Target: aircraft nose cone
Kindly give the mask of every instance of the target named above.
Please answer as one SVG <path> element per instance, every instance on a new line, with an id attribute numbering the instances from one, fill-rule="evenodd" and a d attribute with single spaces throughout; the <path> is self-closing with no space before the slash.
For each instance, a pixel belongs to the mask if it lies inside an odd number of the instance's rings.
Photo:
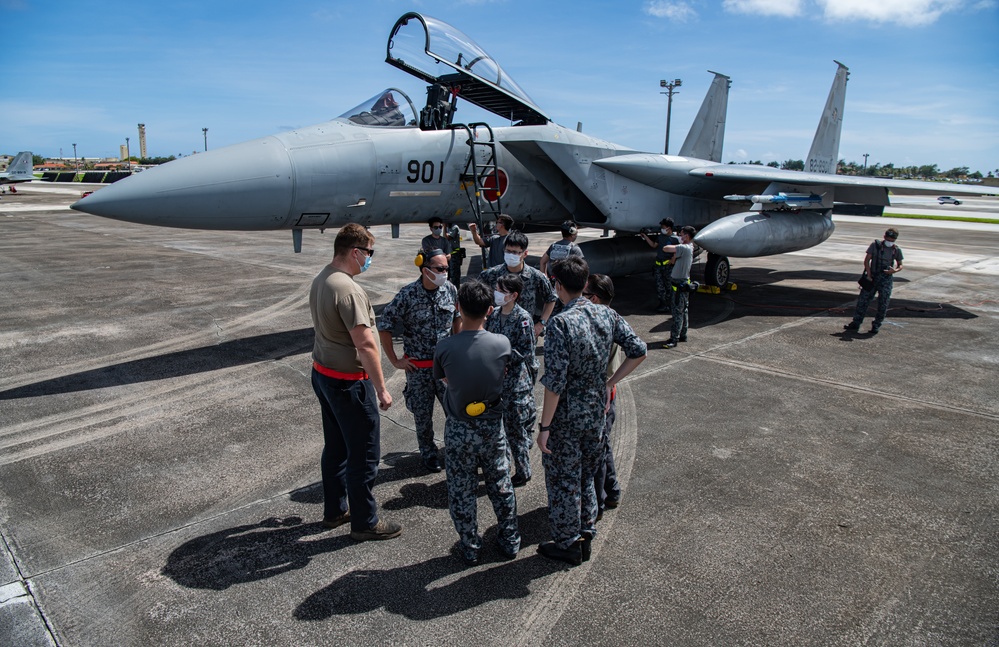
<path id="1" fill-rule="evenodd" d="M 143 224 L 187 228 L 241 230 L 258 230 L 279 228 L 288 220 L 293 194 L 292 166 L 285 146 L 274 136 L 248 142 L 182 158 L 142 172 L 103 188 L 73 204 L 73 209 L 99 216 Z"/>

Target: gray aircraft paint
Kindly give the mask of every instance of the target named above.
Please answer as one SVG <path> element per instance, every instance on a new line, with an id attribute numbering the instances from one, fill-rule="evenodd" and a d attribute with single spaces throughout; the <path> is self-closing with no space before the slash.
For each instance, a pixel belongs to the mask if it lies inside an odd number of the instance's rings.
<path id="1" fill-rule="evenodd" d="M 819 244 L 832 233 L 831 209 L 834 201 L 886 205 L 891 187 L 933 194 L 999 195 L 999 188 L 835 175 L 848 71 L 840 62 L 806 162 L 813 171 L 798 172 L 751 165 L 720 164 L 730 78 L 717 72 L 678 156 L 636 151 L 554 124 L 491 59 L 436 56 L 428 31 L 425 46 L 433 61 L 422 69 L 390 58 L 390 63 L 425 80 L 433 79 L 426 70 L 450 68 L 478 93 L 465 97 L 488 109 L 494 100 L 532 124 L 492 128 L 498 164 L 509 182 L 501 198 L 501 209 L 520 222 L 556 226 L 569 217 L 584 225 L 615 230 L 621 238 L 588 242 L 586 253 L 595 271 L 621 275 L 649 268 L 649 247 L 621 241 L 629 234 L 656 224 L 664 215 L 700 229 L 695 241 L 709 251 L 709 283 L 727 279 L 727 256 L 750 257 L 798 250 Z M 414 125 L 368 125 L 341 119 L 183 158 L 113 184 L 77 202 L 72 208 L 97 215 L 139 223 L 187 228 L 249 230 L 292 229 L 298 243 L 303 229 L 337 228 L 350 221 L 370 225 L 423 222 L 432 214 L 453 222 L 474 221 L 461 176 L 471 155 L 485 156 L 481 148 L 469 146 L 466 129 L 422 130 Z M 816 208 L 798 209 L 771 203 L 742 204 L 731 197 L 778 193 L 812 193 L 822 198 Z M 408 13 L 397 24 L 413 29 L 421 25 L 440 34 L 451 28 L 446 23 Z M 398 48 L 422 46 L 422 37 L 400 37 Z M 474 75 L 485 63 L 499 83 Z M 482 49 L 464 37 L 447 42 L 466 44 L 480 54 Z M 416 111 L 403 92 L 391 88 L 407 101 L 400 107 Z"/>

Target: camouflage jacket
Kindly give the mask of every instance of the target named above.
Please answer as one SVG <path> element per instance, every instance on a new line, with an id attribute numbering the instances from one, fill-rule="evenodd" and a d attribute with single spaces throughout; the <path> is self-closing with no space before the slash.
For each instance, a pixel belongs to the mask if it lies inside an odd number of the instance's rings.
<path id="1" fill-rule="evenodd" d="M 538 370 L 538 363 L 535 351 L 536 345 L 531 317 L 519 305 L 515 305 L 510 314 L 504 317 L 496 307 L 486 323 L 486 330 L 506 336 L 511 343 L 512 353 L 503 385 L 504 392 L 510 394 L 533 390 L 534 383 Z"/>
<path id="2" fill-rule="evenodd" d="M 555 301 L 557 297 L 550 281 L 541 271 L 525 263 L 524 268 L 520 274 L 524 284 L 524 288 L 517 302 L 532 318 L 540 313 L 544 306 Z M 498 279 L 505 274 L 513 274 L 505 264 L 501 264 L 483 271 L 478 278 L 495 289 Z"/>
<path id="3" fill-rule="evenodd" d="M 586 429 L 598 428 L 603 424 L 606 394 L 606 372 L 612 345 L 617 343 L 629 359 L 646 355 L 647 346 L 620 315 L 609 307 L 593 304 L 581 296 L 568 303 L 562 312 L 552 317 L 547 326 L 544 346 L 545 372 L 540 381 L 546 388 L 561 396 L 552 422 L 553 426 Z"/>
<path id="4" fill-rule="evenodd" d="M 421 278 L 413 282 L 404 286 L 385 308 L 377 320 L 377 330 L 382 331 L 394 331 L 397 325 L 402 324 L 404 353 L 413 359 L 425 360 L 433 358 L 438 341 L 450 335 L 454 320 L 460 316 L 457 307 L 457 289 L 450 281 L 432 292 L 423 287 Z"/>

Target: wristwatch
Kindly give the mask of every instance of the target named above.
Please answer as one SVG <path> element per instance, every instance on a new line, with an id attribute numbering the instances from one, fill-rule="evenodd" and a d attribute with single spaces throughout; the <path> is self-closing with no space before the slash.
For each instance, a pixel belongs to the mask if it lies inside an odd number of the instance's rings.
<path id="1" fill-rule="evenodd" d="M 546 426 L 542 423 L 539 422 L 539 429 L 540 433 L 550 432 L 549 431 L 551 426 L 550 424 Z"/>

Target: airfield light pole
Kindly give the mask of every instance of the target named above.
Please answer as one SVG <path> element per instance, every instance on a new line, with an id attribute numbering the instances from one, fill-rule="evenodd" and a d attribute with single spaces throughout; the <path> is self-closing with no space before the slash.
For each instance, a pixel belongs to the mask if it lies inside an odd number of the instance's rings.
<path id="1" fill-rule="evenodd" d="M 129 137 L 126 137 L 126 150 L 127 164 L 127 168 L 130 174 L 130 156 Z"/>
<path id="2" fill-rule="evenodd" d="M 204 137 L 204 149 L 206 153 L 207 151 L 207 133 L 208 129 L 207 127 L 203 127 L 202 129 Z"/>
<path id="3" fill-rule="evenodd" d="M 79 164 L 77 158 L 77 145 L 78 144 L 74 143 L 72 144 L 74 151 L 74 162 L 75 170 L 79 172 Z"/>
<path id="4" fill-rule="evenodd" d="M 869 155 L 868 153 L 864 153 L 863 156 L 865 161 L 864 162 L 864 170 L 866 173 L 867 161 Z"/>
<path id="5" fill-rule="evenodd" d="M 663 80 L 660 81 L 660 87 L 666 88 L 666 92 L 660 92 L 660 94 L 666 94 L 668 98 L 665 143 L 664 154 L 668 154 L 669 144 L 672 99 L 674 94 L 679 92 L 674 89 L 682 85 L 682 80 L 678 78 L 671 81 Z"/>

